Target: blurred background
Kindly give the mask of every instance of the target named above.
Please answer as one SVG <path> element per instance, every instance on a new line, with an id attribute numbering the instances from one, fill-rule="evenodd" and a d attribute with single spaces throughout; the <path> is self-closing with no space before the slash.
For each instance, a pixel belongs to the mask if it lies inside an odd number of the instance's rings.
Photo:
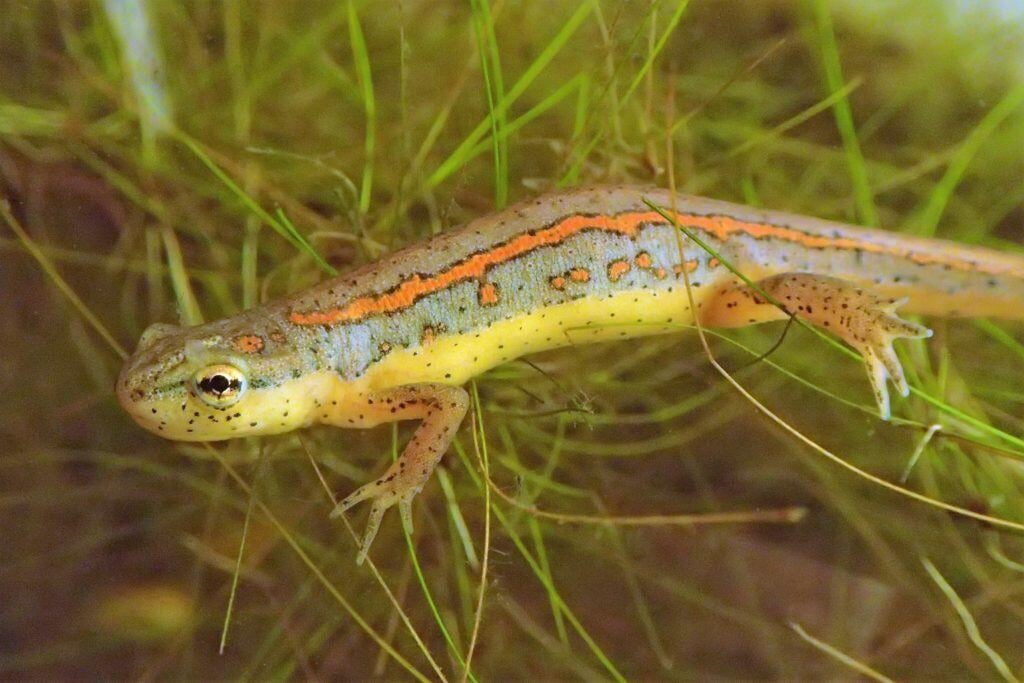
<path id="1" fill-rule="evenodd" d="M 195 323 L 227 316 L 544 190 L 598 183 L 668 184 L 670 169 L 680 191 L 1022 253 L 1024 242 L 1024 9 L 1019 2 L 760 0 L 513 2 L 499 0 L 267 1 L 25 0 L 0 4 L 0 420 L 0 678 L 277 679 L 979 679 L 1024 678 L 1024 538 L 1019 534 L 908 498 L 831 461 L 762 415 L 714 371 L 694 333 L 546 353 L 496 369 L 474 383 L 475 409 L 438 474 L 417 499 L 411 540 L 390 513 L 370 554 L 375 565 L 356 567 L 353 535 L 329 513 L 332 498 L 368 480 L 408 436 L 410 425 L 359 432 L 320 428 L 278 437 L 207 445 L 164 442 L 135 426 L 116 404 L 111 387 L 124 355 L 151 321 Z M 974 512 L 1023 523 L 1024 351 L 1020 326 L 929 319 L 935 338 L 899 347 L 916 394 L 897 403 L 892 423 L 877 420 L 861 364 L 797 328 L 765 360 L 751 363 L 780 340 L 782 325 L 735 331 L 710 339 L 716 358 L 780 418 L 860 471 Z M 689 524 L 678 515 L 736 513 L 732 522 Z M 662 523 L 631 527 L 621 517 L 662 514 Z M 348 516 L 361 531 L 365 510 Z"/>

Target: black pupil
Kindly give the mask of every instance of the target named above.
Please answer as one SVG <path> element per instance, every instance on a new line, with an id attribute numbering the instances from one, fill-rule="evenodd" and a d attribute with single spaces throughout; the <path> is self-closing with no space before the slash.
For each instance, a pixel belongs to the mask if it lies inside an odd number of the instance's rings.
<path id="1" fill-rule="evenodd" d="M 222 374 L 217 374 L 204 378 L 200 381 L 199 385 L 202 390 L 209 393 L 222 394 L 233 386 L 237 386 L 237 380 L 232 380 Z"/>

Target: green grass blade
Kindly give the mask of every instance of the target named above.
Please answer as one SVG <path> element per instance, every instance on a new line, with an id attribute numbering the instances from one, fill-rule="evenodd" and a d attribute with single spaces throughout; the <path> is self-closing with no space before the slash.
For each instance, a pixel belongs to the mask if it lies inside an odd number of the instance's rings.
<path id="1" fill-rule="evenodd" d="M 465 164 L 471 152 L 491 127 L 491 119 L 495 113 L 502 113 L 508 110 L 537 78 L 561 50 L 594 8 L 590 3 L 583 3 L 566 22 L 512 87 L 501 101 L 496 104 L 491 114 L 477 125 L 474 129 L 438 167 L 429 177 L 427 183 L 427 187 L 435 187 Z"/>
<path id="2" fill-rule="evenodd" d="M 53 264 L 30 237 L 11 212 L 10 206 L 6 199 L 0 197 L 0 214 L 24 246 L 61 293 L 70 301 L 72 306 L 86 321 L 107 343 L 121 359 L 126 359 L 128 355 L 124 348 L 115 340 L 106 327 L 92 312 L 62 277 Z"/>
<path id="3" fill-rule="evenodd" d="M 934 236 L 938 225 L 952 196 L 965 174 L 971 162 L 981 147 L 991 136 L 1003 121 L 1016 111 L 1024 101 L 1024 85 L 1020 85 L 1013 89 L 989 111 L 958 147 L 945 172 L 930 195 L 928 201 L 914 225 L 914 233 L 919 235 Z"/>
<path id="4" fill-rule="evenodd" d="M 451 653 L 461 666 L 465 669 L 465 663 L 458 645 L 451 633 L 439 609 L 422 568 L 412 537 L 411 531 L 403 522 L 402 527 L 412 568 L 434 619 Z M 399 454 L 397 422 L 392 425 L 392 444 L 391 451 L 392 461 L 398 460 Z M 476 681 L 471 672 L 467 672 L 467 676 L 472 680 Z"/>
<path id="5" fill-rule="evenodd" d="M 155 6 L 150 3 L 130 0 L 104 0 L 103 5 L 107 17 L 120 45 L 122 60 L 130 77 L 130 82 L 137 108 L 142 142 L 142 160 L 151 167 L 155 162 L 156 144 L 159 137 L 170 133 L 174 129 L 173 115 L 163 78 L 168 70 L 164 62 L 158 37 L 154 30 L 149 11 Z"/>
<path id="6" fill-rule="evenodd" d="M 495 200 L 496 208 L 502 208 L 507 204 L 508 190 L 507 138 L 501 134 L 507 126 L 507 108 L 497 111 L 495 103 L 504 99 L 504 89 L 496 37 L 494 33 L 493 20 L 487 0 L 471 0 L 475 30 L 488 104 L 492 147 L 494 159 L 495 181 Z"/>
<path id="7" fill-rule="evenodd" d="M 323 48 L 330 34 L 340 27 L 347 17 L 348 10 L 345 4 L 337 3 L 331 12 L 322 17 L 318 17 L 313 30 L 296 34 L 296 39 L 290 43 L 289 49 L 282 58 L 277 59 L 254 72 L 250 87 L 251 95 L 254 99 L 277 83 L 291 68 L 295 66 L 306 56 Z"/>
<path id="8" fill-rule="evenodd" d="M 253 486 L 253 490 L 248 497 L 248 502 L 244 519 L 229 594 L 219 645 L 219 652 L 222 656 L 225 650 L 239 582 L 242 571 L 246 545 L 253 513 L 255 500 L 255 489 L 262 476 L 265 458 L 261 456 L 257 469 L 257 474 Z"/>
<path id="9" fill-rule="evenodd" d="M 337 271 L 324 260 L 290 222 L 278 220 L 285 214 L 279 211 L 277 218 L 268 213 L 225 172 L 219 167 L 199 145 L 196 141 L 184 134 L 179 134 L 179 138 L 198 159 L 254 214 L 271 227 L 296 248 L 310 256 L 322 270 L 332 276 L 337 275 Z"/>
<path id="10" fill-rule="evenodd" d="M 988 658 L 994 667 L 1005 680 L 1014 683 L 1019 681 L 1000 654 L 991 647 L 984 639 L 972 615 L 955 590 L 929 559 L 922 557 L 922 562 L 929 575 L 947 598 L 962 621 L 965 630 L 972 643 Z"/>
<path id="11" fill-rule="evenodd" d="M 625 678 L 561 596 L 557 589 L 528 548 L 524 540 L 515 529 L 511 519 L 498 506 L 497 499 L 492 497 L 490 509 L 542 585 L 547 591 L 578 636 L 582 639 L 595 658 L 602 664 L 614 680 L 625 682 Z M 488 482 L 482 479 L 463 448 L 456 444 L 456 451 L 468 472 L 478 487 L 490 486 Z"/>
<path id="12" fill-rule="evenodd" d="M 359 202 L 360 214 L 365 215 L 369 210 L 372 192 L 376 138 L 376 108 L 370 61 L 363 33 L 354 4 L 350 1 L 348 6 L 349 31 L 354 64 L 364 106 L 366 125 L 364 152 L 365 156 Z"/>
<path id="13" fill-rule="evenodd" d="M 464 667 L 465 663 L 459 647 L 448 628 L 435 600 L 421 566 L 411 534 L 403 525 L 403 531 L 414 573 L 421 588 L 422 592 L 437 625 L 450 651 L 460 665 Z M 466 673 L 470 680 L 477 681 L 470 671 Z"/>
<path id="14" fill-rule="evenodd" d="M 807 108 L 789 119 L 758 136 L 753 136 L 726 153 L 726 158 L 741 154 L 761 145 L 804 123 L 820 113 L 834 107 L 839 101 L 845 99 L 855 90 L 863 84 L 863 78 L 854 78 L 840 89 L 834 92 L 816 104 Z"/>
<path id="15" fill-rule="evenodd" d="M 974 321 L 975 326 L 1006 347 L 1015 354 L 1022 360 L 1024 360 L 1024 345 L 1013 336 L 998 325 L 987 319 L 979 319 Z"/>
<path id="16" fill-rule="evenodd" d="M 615 680 L 623 683 L 627 680 L 575 615 L 561 596 L 554 585 L 548 581 L 548 577 L 536 559 L 530 552 L 521 536 L 514 530 L 510 520 L 503 513 L 500 509 L 494 506 L 493 512 L 534 574 L 540 581 L 577 634 L 584 642 L 589 650 Z"/>
<path id="17" fill-rule="evenodd" d="M 177 303 L 177 307 L 181 321 L 187 325 L 197 325 L 202 323 L 204 319 L 191 286 L 189 276 L 177 237 L 173 230 L 168 225 L 162 225 L 160 232 L 167 260 L 167 266 Z"/>
<path id="18" fill-rule="evenodd" d="M 516 118 L 497 132 L 499 139 L 504 140 L 558 104 L 584 83 L 586 79 L 580 74 L 558 88 L 522 115 Z M 470 151 L 466 157 L 467 161 L 477 156 L 492 147 L 493 139 L 489 140 L 485 139 Z"/>
<path id="19" fill-rule="evenodd" d="M 0 135 L 9 136 L 25 136 L 56 137 L 65 129 L 67 117 L 63 112 L 30 107 L 12 103 L 0 102 Z"/>
<path id="20" fill-rule="evenodd" d="M 881 683 L 892 683 L 892 679 L 879 672 L 829 644 L 811 635 L 799 624 L 791 622 L 790 627 L 803 639 L 815 647 L 841 663 L 865 677 Z"/>
<path id="21" fill-rule="evenodd" d="M 854 193 L 859 219 L 862 224 L 870 226 L 879 226 L 879 219 L 870 184 L 866 164 L 855 127 L 851 108 L 848 97 L 839 97 L 834 103 L 833 110 L 839 132 L 842 140 Z M 813 0 L 813 7 L 817 24 L 817 33 L 827 87 L 834 94 L 842 91 L 845 86 L 837 43 L 831 16 L 831 2 L 827 0 Z"/>
<path id="22" fill-rule="evenodd" d="M 215 449 L 209 448 L 210 453 L 213 457 L 245 493 L 252 496 L 255 503 L 265 517 L 277 530 L 283 539 L 322 586 L 367 635 L 384 650 L 411 675 L 424 683 L 430 680 L 395 649 L 388 641 L 383 638 L 353 606 L 327 577 L 319 566 L 291 532 L 259 497 L 255 495 L 252 487 L 242 478 L 231 464 Z"/>
<path id="23" fill-rule="evenodd" d="M 614 113 L 616 117 L 623 107 L 649 72 L 677 27 L 689 5 L 689 0 L 683 0 L 677 4 L 674 12 L 670 18 L 667 26 L 654 45 L 648 52 L 646 59 L 635 75 L 623 96 L 619 98 L 614 108 Z M 576 156 L 571 166 L 559 180 L 558 186 L 563 187 L 578 181 L 580 172 L 589 155 L 604 137 L 607 128 L 606 124 L 600 126 Z"/>
<path id="24" fill-rule="evenodd" d="M 684 0 L 677 3 L 675 10 L 669 20 L 668 24 L 654 45 L 648 52 L 647 56 L 622 96 L 620 102 L 620 106 L 629 99 L 647 76 L 677 27 L 689 5 L 689 0 Z"/>

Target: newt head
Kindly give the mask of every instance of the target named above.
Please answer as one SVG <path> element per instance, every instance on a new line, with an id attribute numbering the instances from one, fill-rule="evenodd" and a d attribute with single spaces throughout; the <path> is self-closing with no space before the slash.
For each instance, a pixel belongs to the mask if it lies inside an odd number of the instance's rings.
<path id="1" fill-rule="evenodd" d="M 312 353 L 299 354 L 279 330 L 265 330 L 263 325 L 253 326 L 246 316 L 188 328 L 158 323 L 149 327 L 142 335 L 137 349 L 124 365 L 116 384 L 116 392 L 120 404 L 139 425 L 168 439 L 192 441 L 215 441 L 249 435 L 280 433 L 311 423 L 315 409 L 329 388 L 330 373 L 317 372 L 322 360 Z"/>

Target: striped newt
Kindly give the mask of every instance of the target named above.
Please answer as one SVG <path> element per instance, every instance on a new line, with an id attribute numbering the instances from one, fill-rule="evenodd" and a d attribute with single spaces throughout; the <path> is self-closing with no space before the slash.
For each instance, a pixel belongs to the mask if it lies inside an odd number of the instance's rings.
<path id="1" fill-rule="evenodd" d="M 485 370 L 528 353 L 585 342 L 667 333 L 698 320 L 705 326 L 732 327 L 797 317 L 836 335 L 862 354 L 881 419 L 891 416 L 887 379 L 905 397 L 909 389 L 892 344 L 894 339 L 930 337 L 929 329 L 897 317 L 896 308 L 927 315 L 1024 318 L 1024 257 L 983 249 L 637 187 L 604 187 L 547 195 L 480 219 L 297 294 L 212 323 L 186 328 L 159 323 L 148 327 L 116 383 L 120 403 L 141 426 L 169 439 L 203 441 L 285 432 L 317 422 L 360 429 L 401 420 L 421 421 L 402 454 L 380 477 L 352 492 L 333 512 L 337 515 L 364 500 L 373 502 L 357 560 L 363 561 L 386 510 L 397 503 L 404 524 L 411 526 L 411 504 L 446 451 L 466 413 L 469 401 L 462 384 Z"/>

